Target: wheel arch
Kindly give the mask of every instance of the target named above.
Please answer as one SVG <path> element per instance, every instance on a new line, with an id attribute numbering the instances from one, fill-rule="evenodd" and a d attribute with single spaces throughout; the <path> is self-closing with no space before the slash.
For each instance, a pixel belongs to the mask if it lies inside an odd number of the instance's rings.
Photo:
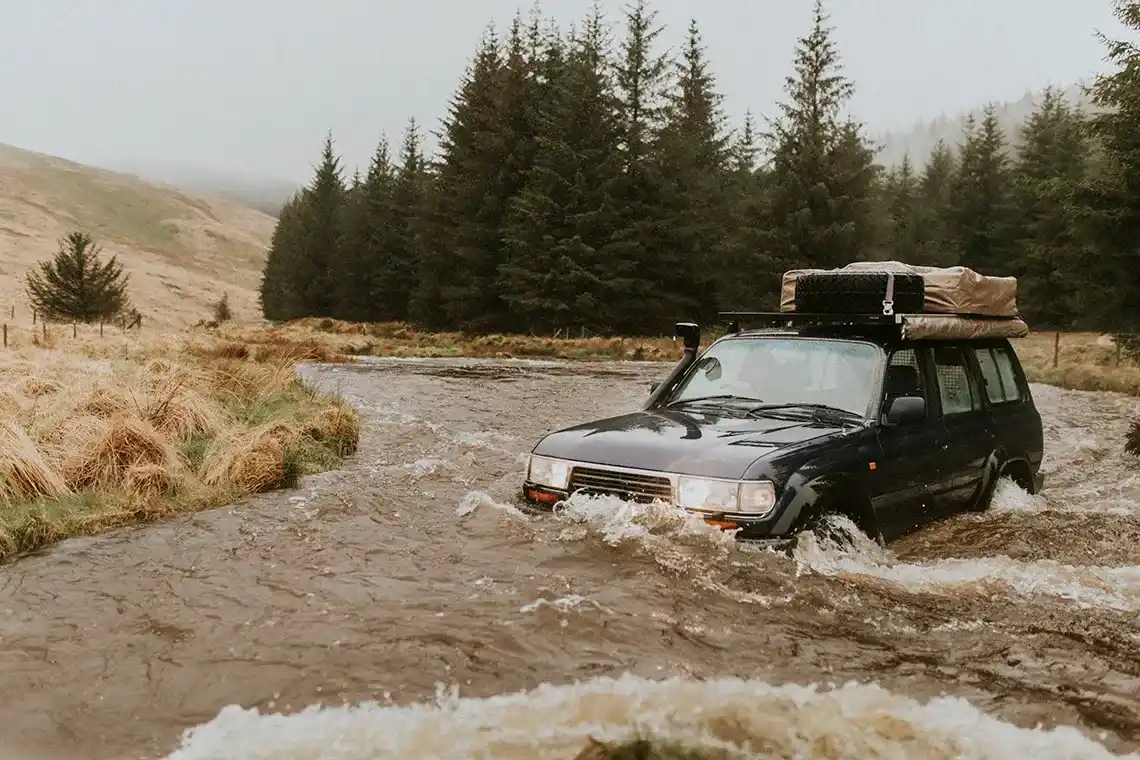
<path id="1" fill-rule="evenodd" d="M 1027 459 L 1019 457 L 1007 459 L 1002 466 L 998 476 L 998 481 L 1003 477 L 1009 477 L 1021 488 L 1031 494 L 1035 494 L 1036 489 L 1032 469 Z"/>
<path id="2" fill-rule="evenodd" d="M 789 479 L 785 487 L 785 504 L 773 530 L 775 534 L 783 536 L 791 535 L 807 528 L 815 521 L 827 514 L 838 514 L 846 516 L 863 532 L 873 540 L 881 541 L 881 533 L 870 495 L 862 478 L 851 472 L 831 472 L 812 475 L 806 470 L 802 469 Z"/>
<path id="3" fill-rule="evenodd" d="M 1036 490 L 1032 467 L 1026 457 L 1010 457 L 1003 447 L 995 451 L 988 457 L 985 467 L 984 479 L 972 511 L 983 511 L 989 508 L 999 481 L 1004 477 L 1009 477 L 1020 487 L 1031 494 L 1035 494 Z"/>

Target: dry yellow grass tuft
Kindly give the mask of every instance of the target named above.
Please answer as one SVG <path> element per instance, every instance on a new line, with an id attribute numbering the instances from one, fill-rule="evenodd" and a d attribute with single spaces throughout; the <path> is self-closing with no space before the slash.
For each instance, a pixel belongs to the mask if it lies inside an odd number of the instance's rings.
<path id="1" fill-rule="evenodd" d="M 121 486 L 128 470 L 137 466 L 156 466 L 172 472 L 178 463 L 172 440 L 159 433 L 146 419 L 128 414 L 118 414 L 109 419 L 86 417 L 81 424 L 74 425 L 65 439 L 65 452 L 60 463 L 61 470 L 66 482 L 74 490 L 94 489 L 108 490 Z"/>
<path id="2" fill-rule="evenodd" d="M 259 361 L 252 351 L 243 358 L 208 358 L 187 349 L 187 342 L 163 336 L 140 341 L 119 336 L 114 346 L 77 343 L 51 349 L 29 346 L 0 355 L 0 543 L 0 560 L 72 536 L 94 533 L 177 512 L 225 503 L 243 494 L 293 486 L 301 475 L 327 469 L 356 449 L 360 429 L 353 411 L 339 400 L 320 398 L 299 381 L 293 363 Z"/>
<path id="3" fill-rule="evenodd" d="M 270 422 L 251 430 L 237 431 L 218 441 L 207 454 L 205 466 L 205 483 L 215 486 L 230 483 L 247 492 L 254 493 L 292 486 L 297 474 L 289 459 L 289 453 L 299 441 L 301 433 L 293 426 L 284 422 Z"/>
<path id="4" fill-rule="evenodd" d="M 41 498 L 54 498 L 62 496 L 69 491 L 64 479 L 48 462 L 43 453 L 26 431 L 12 421 L 0 422 L 0 507 Z"/>

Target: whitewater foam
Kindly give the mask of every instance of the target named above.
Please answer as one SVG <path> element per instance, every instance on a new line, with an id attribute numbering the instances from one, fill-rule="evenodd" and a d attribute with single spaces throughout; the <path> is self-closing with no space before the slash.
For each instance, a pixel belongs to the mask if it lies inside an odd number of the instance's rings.
<path id="1" fill-rule="evenodd" d="M 798 573 L 814 572 L 826 576 L 867 576 L 889 581 L 912 591 L 931 593 L 948 593 L 970 587 L 983 588 L 988 592 L 1006 590 L 1025 595 L 1044 595 L 1068 599 L 1082 608 L 1098 607 L 1126 611 L 1140 610 L 1140 566 L 1075 566 L 1048 560 L 1021 562 L 1002 555 L 982 558 L 940 560 L 922 563 L 900 562 L 887 550 L 867 538 L 848 519 L 840 517 L 833 521 L 848 540 L 843 543 L 811 533 L 802 534 L 793 553 Z"/>
<path id="2" fill-rule="evenodd" d="M 295 715 L 266 714 L 236 706 L 226 707 L 210 722 L 185 733 L 181 746 L 167 760 L 438 760 L 481 758 L 491 760 L 570 759 L 592 742 L 618 743 L 641 737 L 740 757 L 951 758 L 997 760 L 1027 756 L 1040 760 L 1120 757 L 1072 727 L 1025 729 L 987 715 L 962 698 L 944 697 L 923 703 L 870 684 L 847 684 L 831 690 L 817 686 L 773 685 L 758 680 L 722 679 L 699 681 L 678 678 L 660 681 L 626 675 L 616 679 L 602 678 L 571 685 L 543 685 L 531 691 L 479 699 L 458 697 L 457 689 L 440 689 L 435 702 L 391 707 L 376 703 L 327 708 L 311 707 Z"/>

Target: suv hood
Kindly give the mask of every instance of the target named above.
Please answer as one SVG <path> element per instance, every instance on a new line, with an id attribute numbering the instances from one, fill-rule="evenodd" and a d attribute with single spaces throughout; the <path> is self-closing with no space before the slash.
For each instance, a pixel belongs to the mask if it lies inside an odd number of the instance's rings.
<path id="1" fill-rule="evenodd" d="M 550 434 L 535 447 L 535 454 L 597 464 L 732 479 L 741 478 L 753 462 L 776 451 L 809 441 L 845 432 L 862 426 L 858 421 L 824 420 L 799 415 L 745 416 L 735 409 L 699 410 L 660 409 L 632 413 L 573 426 Z"/>

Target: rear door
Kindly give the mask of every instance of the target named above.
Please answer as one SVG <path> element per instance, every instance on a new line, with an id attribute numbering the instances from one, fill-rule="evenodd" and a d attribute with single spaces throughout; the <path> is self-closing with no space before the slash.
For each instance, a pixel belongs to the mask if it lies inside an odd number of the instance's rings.
<path id="1" fill-rule="evenodd" d="M 890 350 L 884 386 L 880 417 L 881 424 L 892 399 L 902 396 L 921 396 L 926 400 L 927 416 L 925 423 L 905 426 L 879 425 L 880 458 L 871 465 L 868 481 L 871 491 L 871 498 L 882 533 L 887 540 L 922 526 L 936 517 L 935 499 L 943 486 L 942 456 L 948 443 L 945 429 L 938 416 L 938 396 L 924 348 L 914 345 L 903 345 Z"/>
<path id="2" fill-rule="evenodd" d="M 982 385 L 971 355 L 972 348 L 962 344 L 939 342 L 931 345 L 931 359 L 937 384 L 942 421 L 946 434 L 941 463 L 942 487 L 935 498 L 935 508 L 943 517 L 971 507 L 983 487 L 986 461 L 995 449 L 995 432 L 987 409 L 982 399 Z"/>
<path id="3" fill-rule="evenodd" d="M 1040 417 L 1033 403 L 1027 381 L 1011 345 L 1005 340 L 988 342 L 972 348 L 978 366 L 990 412 L 996 446 L 1005 459 L 1024 459 L 1035 473 L 1042 460 L 1043 446 Z"/>

